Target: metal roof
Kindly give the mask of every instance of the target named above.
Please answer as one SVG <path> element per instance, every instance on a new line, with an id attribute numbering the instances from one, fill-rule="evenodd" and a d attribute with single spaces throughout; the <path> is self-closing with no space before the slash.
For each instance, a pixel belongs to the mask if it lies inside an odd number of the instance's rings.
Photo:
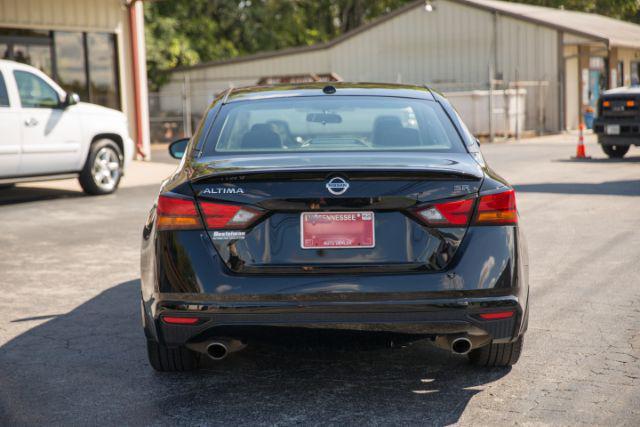
<path id="1" fill-rule="evenodd" d="M 595 39 L 614 47 L 640 48 L 640 25 L 596 14 L 590 13 L 557 9 L 526 4 L 491 0 L 452 0 L 461 4 L 465 4 L 504 14 L 515 18 L 519 18 L 565 31 Z"/>
<path id="2" fill-rule="evenodd" d="M 612 47 L 624 47 L 640 49 L 640 25 L 591 13 L 572 11 L 532 5 L 494 0 L 447 0 L 455 3 L 477 8 L 570 33 L 600 42 Z M 402 14 L 415 11 L 417 8 L 424 9 L 425 0 L 417 0 L 350 31 L 330 41 L 309 46 L 293 47 L 280 50 L 264 52 L 229 59 L 206 62 L 190 66 L 176 67 L 176 71 L 210 67 L 300 53 L 330 48 L 391 19 Z M 438 0 L 432 0 L 436 8 Z"/>

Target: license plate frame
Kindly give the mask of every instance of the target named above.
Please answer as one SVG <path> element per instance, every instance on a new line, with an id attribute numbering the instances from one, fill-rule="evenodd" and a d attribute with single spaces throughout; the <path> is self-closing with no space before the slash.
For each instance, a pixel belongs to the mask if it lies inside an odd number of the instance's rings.
<path id="1" fill-rule="evenodd" d="M 620 133 L 620 125 L 618 124 L 607 124 L 605 128 L 605 133 L 608 135 L 619 135 Z"/>
<path id="2" fill-rule="evenodd" d="M 341 212 L 302 212 L 300 215 L 300 245 L 301 249 L 370 249 L 375 247 L 375 214 L 371 211 L 343 211 Z M 356 216 L 355 222 L 360 222 L 365 228 L 364 235 L 359 236 L 358 244 L 352 244 L 354 236 L 330 237 L 326 238 L 320 237 L 316 239 L 304 233 L 311 231 L 305 225 L 312 221 L 305 221 L 306 218 L 313 215 L 320 217 L 326 217 L 333 216 L 333 223 L 340 222 L 350 222 L 355 220 L 346 219 L 346 217 Z M 336 242 L 341 239 L 344 240 L 351 240 L 351 242 L 345 242 L 341 245 Z M 337 220 L 339 216 L 345 216 L 345 219 Z M 316 227 L 315 222 L 311 227 Z M 370 244 L 368 242 L 370 237 Z"/>

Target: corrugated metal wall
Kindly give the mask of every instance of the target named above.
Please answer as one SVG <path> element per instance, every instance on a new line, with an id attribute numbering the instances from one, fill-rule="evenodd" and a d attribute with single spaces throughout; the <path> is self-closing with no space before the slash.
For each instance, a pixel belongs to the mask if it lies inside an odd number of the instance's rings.
<path id="1" fill-rule="evenodd" d="M 117 0 L 0 0 L 0 25 L 5 26 L 51 29 L 53 25 L 60 29 L 74 29 L 100 31 L 115 31 L 121 19 L 121 2 Z"/>
<path id="2" fill-rule="evenodd" d="M 397 82 L 419 84 L 430 83 L 479 85 L 488 81 L 488 66 L 491 60 L 492 22 L 491 14 L 475 8 L 467 7 L 452 2 L 438 1 L 433 12 L 426 12 L 421 6 L 358 35 L 334 47 L 331 52 L 331 62 L 335 71 L 348 80 Z"/>
<path id="3" fill-rule="evenodd" d="M 295 54 L 255 60 L 194 69 L 187 72 L 175 72 L 171 82 L 164 86 L 161 93 L 161 104 L 163 109 L 176 110 L 182 101 L 174 97 L 182 93 L 185 74 L 189 74 L 189 82 L 193 111 L 203 111 L 217 93 L 232 86 L 236 87 L 255 84 L 261 77 L 280 75 L 331 72 L 329 61 L 328 50 L 318 50 Z"/>
<path id="4" fill-rule="evenodd" d="M 442 91 L 484 89 L 488 88 L 490 64 L 507 81 L 524 80 L 542 80 L 551 82 L 540 98 L 537 89 L 526 105 L 533 107 L 527 114 L 534 116 L 543 111 L 546 130 L 553 131 L 559 128 L 558 71 L 558 32 L 550 28 L 503 16 L 496 16 L 491 12 L 445 0 L 437 0 L 433 12 L 426 12 L 422 5 L 397 16 L 326 49 L 195 69 L 188 72 L 191 80 L 191 93 L 200 97 L 192 104 L 195 111 L 204 109 L 214 93 L 231 85 L 237 86 L 255 83 L 262 76 L 290 74 L 335 72 L 348 81 L 366 81 L 419 84 L 428 84 Z M 163 89 L 163 94 L 180 93 L 185 74 L 176 71 L 172 83 Z M 544 110 L 537 106 L 543 98 Z"/>

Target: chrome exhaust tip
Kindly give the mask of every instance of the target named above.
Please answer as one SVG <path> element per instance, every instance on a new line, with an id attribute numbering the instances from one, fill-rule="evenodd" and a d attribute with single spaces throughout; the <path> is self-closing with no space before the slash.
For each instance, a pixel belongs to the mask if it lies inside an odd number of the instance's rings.
<path id="1" fill-rule="evenodd" d="M 209 357 L 213 360 L 218 361 L 225 359 L 229 353 L 229 349 L 225 342 L 218 341 L 214 341 L 209 344 L 206 348 L 206 352 Z"/>
<path id="2" fill-rule="evenodd" d="M 472 347 L 472 343 L 468 338 L 464 337 L 457 337 L 451 341 L 451 345 L 450 347 L 452 352 L 456 354 L 464 355 L 468 354 Z"/>

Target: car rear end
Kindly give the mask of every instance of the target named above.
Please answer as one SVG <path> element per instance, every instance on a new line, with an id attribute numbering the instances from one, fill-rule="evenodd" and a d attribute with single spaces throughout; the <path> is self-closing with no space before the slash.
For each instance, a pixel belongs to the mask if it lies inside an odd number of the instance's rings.
<path id="1" fill-rule="evenodd" d="M 461 354 L 476 351 L 476 359 L 490 355 L 477 353 L 478 348 L 515 344 L 526 329 L 527 285 L 527 260 L 519 230 L 514 190 L 485 166 L 453 110 L 440 98 L 420 91 L 418 99 L 377 97 L 352 99 L 290 98 L 267 102 L 250 101 L 218 111 L 199 153 L 195 141 L 182 169 L 165 184 L 145 228 L 142 263 L 144 329 L 154 349 L 173 355 L 193 352 L 219 359 L 253 341 L 301 340 L 304 334 L 331 333 L 399 342 L 430 338 L 438 345 Z M 251 123 L 263 124 L 265 117 L 280 122 L 268 129 Z M 260 147 L 261 142 L 277 140 L 270 149 Z M 287 134 L 278 133 L 284 122 L 288 125 Z M 237 142 L 233 146 L 233 135 L 239 126 Z"/>
<path id="2" fill-rule="evenodd" d="M 612 157 L 623 157 L 631 145 L 640 145 L 640 91 L 636 88 L 621 88 L 605 92 L 600 98 L 598 106 L 598 116 L 594 123 L 594 131 L 598 136 L 598 140 L 606 154 Z"/>

